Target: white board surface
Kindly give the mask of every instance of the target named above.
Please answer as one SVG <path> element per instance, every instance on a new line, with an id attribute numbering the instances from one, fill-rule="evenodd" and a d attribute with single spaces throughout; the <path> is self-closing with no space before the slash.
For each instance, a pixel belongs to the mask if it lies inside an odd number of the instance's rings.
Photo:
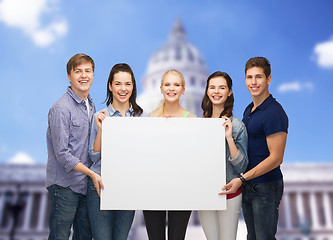
<path id="1" fill-rule="evenodd" d="M 221 119 L 185 118 L 134 118 L 108 117 L 103 121 L 102 144 L 101 174 L 105 189 L 102 191 L 101 202 L 101 210 L 108 210 L 221 210 L 226 210 L 226 197 L 217 195 L 226 182 L 225 167 L 225 137 Z"/>

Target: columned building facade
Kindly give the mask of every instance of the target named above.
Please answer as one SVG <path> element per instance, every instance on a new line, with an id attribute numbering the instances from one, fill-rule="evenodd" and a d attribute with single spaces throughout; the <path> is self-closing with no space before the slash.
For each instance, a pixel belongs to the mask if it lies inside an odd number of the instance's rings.
<path id="1" fill-rule="evenodd" d="M 44 164 L 38 165 L 4 164 L 6 165 L 0 165 L 1 172 L 0 177 L 0 240 L 10 240 L 14 239 L 21 240 L 46 240 L 49 232 L 48 227 L 48 209 L 49 207 L 48 194 L 45 187 L 45 179 L 46 167 Z"/>
<path id="2" fill-rule="evenodd" d="M 285 185 L 285 189 L 282 202 L 280 206 L 279 231 L 278 233 L 279 239 L 312 239 L 329 240 L 333 239 L 333 177 L 332 172 L 333 168 L 333 164 L 321 164 L 309 163 L 307 164 L 284 164 L 282 168 L 284 175 Z"/>
<path id="3" fill-rule="evenodd" d="M 285 189 L 282 201 L 280 205 L 280 214 L 278 228 L 277 239 L 282 240 L 333 240 L 333 164 L 320 164 L 311 163 L 307 164 L 283 164 L 282 169 L 285 181 Z M 45 185 L 45 165 L 38 165 L 2 164 L 0 167 L 1 171 L 0 178 L 0 240 L 9 240 L 13 239 L 22 240 L 46 240 L 48 236 L 48 214 L 49 204 L 48 195 Z M 131 231 L 129 239 L 134 240 L 147 240 L 147 236 L 143 218 L 142 211 L 136 211 L 135 219 Z M 205 240 L 197 213 L 195 210 L 191 217 L 187 233 L 187 239 L 192 240 Z M 239 223 L 238 240 L 246 239 L 246 231 L 242 216 Z"/>

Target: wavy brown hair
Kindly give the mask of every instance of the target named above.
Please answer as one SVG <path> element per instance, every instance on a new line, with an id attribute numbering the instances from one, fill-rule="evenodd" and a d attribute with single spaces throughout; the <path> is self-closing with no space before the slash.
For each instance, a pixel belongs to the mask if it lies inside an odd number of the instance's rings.
<path id="1" fill-rule="evenodd" d="M 203 110 L 203 116 L 206 118 L 210 118 L 212 115 L 213 110 L 213 106 L 212 103 L 207 94 L 207 91 L 209 87 L 210 80 L 213 78 L 217 77 L 221 77 L 225 79 L 227 83 L 229 90 L 232 90 L 232 80 L 230 76 L 227 73 L 219 71 L 216 71 L 208 77 L 205 91 L 201 106 Z M 234 102 L 234 99 L 233 92 L 227 99 L 225 103 L 224 104 L 224 109 L 221 113 L 219 117 L 225 116 L 229 117 L 232 115 Z"/>
<path id="2" fill-rule="evenodd" d="M 129 101 L 131 105 L 133 110 L 131 113 L 132 116 L 139 116 L 142 114 L 143 110 L 136 102 L 137 91 L 136 87 L 136 83 L 133 71 L 129 65 L 125 63 L 120 63 L 113 66 L 110 72 L 107 84 L 107 97 L 105 101 L 107 106 L 109 106 L 113 101 L 113 94 L 109 87 L 112 83 L 114 79 L 114 75 L 119 72 L 125 72 L 130 73 L 133 86 L 133 90 L 131 95 L 129 99 Z"/>

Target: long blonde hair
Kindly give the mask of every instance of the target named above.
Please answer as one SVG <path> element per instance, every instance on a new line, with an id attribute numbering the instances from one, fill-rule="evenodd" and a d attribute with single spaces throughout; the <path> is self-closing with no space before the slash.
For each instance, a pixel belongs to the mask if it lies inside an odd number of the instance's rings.
<path id="1" fill-rule="evenodd" d="M 180 78 L 181 80 L 181 84 L 184 89 L 185 89 L 185 81 L 183 76 L 178 70 L 172 69 L 173 70 L 168 70 L 168 71 L 164 73 L 161 79 L 161 85 L 160 85 L 162 88 L 165 79 L 168 74 L 173 74 Z M 161 117 L 163 115 L 165 106 L 165 100 L 164 98 L 161 102 L 160 106 L 154 110 L 149 114 L 152 117 Z"/>

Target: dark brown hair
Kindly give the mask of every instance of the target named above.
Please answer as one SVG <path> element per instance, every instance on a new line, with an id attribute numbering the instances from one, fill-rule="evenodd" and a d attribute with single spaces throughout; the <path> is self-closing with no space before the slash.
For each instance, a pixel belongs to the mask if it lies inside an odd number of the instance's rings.
<path id="1" fill-rule="evenodd" d="M 89 62 L 91 63 L 93 72 L 94 72 L 95 66 L 93 59 L 89 56 L 85 54 L 79 53 L 81 54 L 77 54 L 71 57 L 67 64 L 67 74 L 70 75 L 72 69 L 74 69 L 78 66 L 83 63 Z"/>
<path id="2" fill-rule="evenodd" d="M 133 86 L 133 90 L 131 95 L 129 99 L 129 101 L 131 105 L 133 110 L 131 113 L 132 116 L 139 116 L 142 114 L 143 110 L 136 102 L 137 91 L 136 87 L 136 83 L 133 71 L 129 65 L 125 63 L 120 63 L 113 66 L 110 72 L 107 84 L 107 97 L 105 101 L 107 106 L 113 103 L 113 94 L 111 90 L 109 89 L 109 85 L 112 85 L 112 83 L 114 79 L 114 75 L 119 72 L 125 72 L 130 73 Z"/>
<path id="3" fill-rule="evenodd" d="M 270 63 L 265 57 L 255 57 L 248 60 L 245 66 L 245 76 L 246 74 L 248 69 L 255 67 L 258 67 L 263 68 L 264 72 L 266 76 L 266 78 L 271 74 L 271 70 Z"/>
<path id="4" fill-rule="evenodd" d="M 212 103 L 207 94 L 207 91 L 209 87 L 209 83 L 211 79 L 217 77 L 221 77 L 225 79 L 230 92 L 231 89 L 232 91 L 232 80 L 230 76 L 227 73 L 219 71 L 216 71 L 208 77 L 205 91 L 201 106 L 203 110 L 203 116 L 206 118 L 210 118 L 212 115 L 213 108 Z M 225 116 L 229 117 L 232 115 L 234 100 L 233 92 L 227 99 L 225 103 L 224 104 L 224 110 L 221 112 L 220 117 Z"/>

